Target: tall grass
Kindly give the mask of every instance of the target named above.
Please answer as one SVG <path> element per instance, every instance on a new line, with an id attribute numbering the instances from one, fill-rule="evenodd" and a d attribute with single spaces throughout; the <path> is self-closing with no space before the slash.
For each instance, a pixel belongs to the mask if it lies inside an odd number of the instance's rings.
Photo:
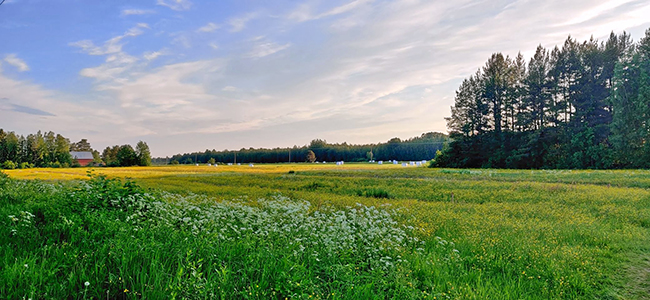
<path id="1" fill-rule="evenodd" d="M 72 184 L 53 184 L 34 181 L 2 180 L 0 222 L 4 229 L 0 233 L 0 258 L 3 262 L 0 272 L 0 296 L 10 299 L 33 298 L 150 298 L 155 299 L 312 298 L 345 298 L 388 297 L 411 298 L 419 292 L 411 286 L 400 284 L 399 269 L 404 262 L 398 253 L 415 249 L 421 242 L 408 234 L 411 229 L 398 224 L 388 210 L 358 205 L 343 210 L 326 207 L 314 208 L 306 201 L 296 201 L 280 196 L 252 201 L 241 199 L 218 203 L 206 197 L 194 196 L 185 197 L 167 193 L 148 193 L 132 182 L 101 177 Z"/>
<path id="2" fill-rule="evenodd" d="M 650 191 L 642 188 L 650 178 L 648 171 L 554 171 L 450 170 L 365 166 L 327 167 L 262 165 L 255 168 L 141 168 L 118 171 L 134 178 L 135 182 L 96 176 L 87 181 L 49 182 L 1 179 L 0 198 L 0 298 L 190 298 L 395 299 L 644 299 L 644 283 L 633 279 L 646 270 L 650 241 Z M 43 173 L 9 173 L 26 175 Z"/>

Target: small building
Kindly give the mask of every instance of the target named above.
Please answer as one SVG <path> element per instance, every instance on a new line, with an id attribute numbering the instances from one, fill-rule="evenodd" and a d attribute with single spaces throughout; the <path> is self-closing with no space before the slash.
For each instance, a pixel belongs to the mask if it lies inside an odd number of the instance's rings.
<path id="1" fill-rule="evenodd" d="M 87 151 L 78 151 L 80 152 L 75 151 L 71 151 L 70 154 L 72 156 L 73 160 L 77 160 L 81 166 L 86 166 L 93 162 L 94 158 L 92 153 Z"/>

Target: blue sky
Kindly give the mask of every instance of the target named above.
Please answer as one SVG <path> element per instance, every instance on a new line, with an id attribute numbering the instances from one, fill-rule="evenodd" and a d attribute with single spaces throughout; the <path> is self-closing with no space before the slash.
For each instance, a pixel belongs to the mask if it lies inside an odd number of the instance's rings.
<path id="1" fill-rule="evenodd" d="M 520 51 L 529 59 L 537 44 L 549 47 L 561 44 L 569 34 L 582 41 L 592 36 L 602 40 L 612 31 L 619 33 L 626 30 L 638 41 L 650 26 L 650 1 L 464 1 L 411 0 L 393 1 L 370 0 L 252 1 L 145 0 L 134 1 L 33 0 L 7 0 L 0 8 L 0 128 L 23 134 L 51 130 L 70 138 L 74 142 L 86 137 L 100 152 L 105 146 L 146 141 L 155 157 L 193 151 L 304 145 L 316 137 L 331 142 L 370 143 L 385 141 L 393 137 L 408 138 L 430 131 L 446 131 L 444 117 L 448 117 L 458 83 L 482 65 L 493 52 L 514 56 Z"/>

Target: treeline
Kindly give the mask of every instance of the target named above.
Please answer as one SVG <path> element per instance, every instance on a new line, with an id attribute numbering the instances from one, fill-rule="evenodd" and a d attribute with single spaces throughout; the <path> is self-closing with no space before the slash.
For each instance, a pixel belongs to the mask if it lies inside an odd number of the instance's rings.
<path id="1" fill-rule="evenodd" d="M 51 131 L 43 134 L 40 130 L 37 133 L 24 136 L 11 131 L 7 132 L 0 128 L 0 167 L 6 169 L 22 168 L 41 167 L 69 167 L 73 162 L 70 152 L 70 141 L 61 135 Z"/>
<path id="2" fill-rule="evenodd" d="M 611 34 L 607 41 L 600 42 L 592 38 L 581 43 L 570 37 L 561 46 L 549 50 L 539 45 L 534 55 L 527 64 L 522 55 L 512 58 L 499 53 L 493 54 L 482 68 L 462 82 L 457 91 L 451 117 L 446 120 L 453 140 L 435 160 L 434 167 L 546 168 L 649 168 L 650 164 L 650 121 L 650 28 L 638 43 L 634 43 L 628 34 Z"/>
<path id="3" fill-rule="evenodd" d="M 337 161 L 356 162 L 374 160 L 427 160 L 432 159 L 448 140 L 448 136 L 442 133 L 430 132 L 407 140 L 401 140 L 395 137 L 385 143 L 362 145 L 353 145 L 345 143 L 337 144 L 331 144 L 319 139 L 312 140 L 310 144 L 302 147 L 265 149 L 244 148 L 235 151 L 229 150 L 220 151 L 212 150 L 206 150 L 202 152 L 179 154 L 166 158 L 154 158 L 154 164 L 174 164 L 179 163 L 183 164 L 202 163 L 266 163 L 299 162 L 309 161 L 314 158 L 307 157 L 310 150 L 315 154 L 315 160 L 331 162 Z"/>
<path id="4" fill-rule="evenodd" d="M 149 166 L 152 164 L 152 160 L 149 147 L 145 142 L 139 141 L 136 145 L 135 149 L 130 145 L 126 144 L 121 146 L 117 145 L 105 148 L 102 153 L 102 159 L 105 165 L 110 167 L 125 166 Z"/>
<path id="5" fill-rule="evenodd" d="M 93 159 L 92 166 L 132 166 L 139 165 L 144 166 L 151 165 L 151 155 L 148 145 L 141 141 L 137 144 L 135 150 L 129 145 L 107 147 L 101 156 L 99 152 L 93 149 L 87 139 L 83 139 L 75 143 L 71 143 L 69 139 L 52 131 L 44 133 L 39 132 L 25 136 L 19 135 L 14 132 L 0 129 L 0 168 L 5 169 L 44 167 L 60 168 L 80 166 L 79 162 L 72 157 L 70 151 L 88 152 L 92 153 Z"/>

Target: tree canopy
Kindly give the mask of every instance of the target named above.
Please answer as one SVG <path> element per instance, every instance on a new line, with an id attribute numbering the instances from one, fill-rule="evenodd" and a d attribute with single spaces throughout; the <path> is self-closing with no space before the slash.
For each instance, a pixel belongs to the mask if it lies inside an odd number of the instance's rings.
<path id="1" fill-rule="evenodd" d="M 107 166 L 150 166 L 152 160 L 149 147 L 145 142 L 139 141 L 136 145 L 135 149 L 130 145 L 127 144 L 123 145 L 116 145 L 112 147 L 106 147 L 103 151 L 101 157 Z"/>
<path id="2" fill-rule="evenodd" d="M 627 33 L 617 34 L 612 33 L 606 41 L 600 42 L 592 38 L 581 43 L 569 36 L 561 47 L 557 46 L 550 50 L 538 46 L 533 56 L 526 64 L 521 53 L 514 58 L 498 53 L 493 54 L 482 68 L 461 83 L 457 91 L 450 117 L 446 119 L 452 141 L 436 159 L 434 166 L 447 167 L 548 168 L 650 168 L 650 144 L 646 142 L 650 136 L 650 64 L 650 28 L 644 38 L 635 44 Z"/>
<path id="3" fill-rule="evenodd" d="M 325 161 L 329 162 L 340 161 L 354 162 L 367 161 L 369 152 L 373 152 L 373 160 L 428 160 L 434 158 L 438 150 L 442 149 L 444 143 L 448 141 L 448 135 L 441 133 L 429 132 L 416 137 L 402 141 L 398 138 L 393 138 L 385 143 L 358 145 L 343 143 L 332 144 L 320 139 L 314 139 L 307 145 L 301 147 L 295 146 L 291 148 L 257 149 L 224 150 L 220 151 L 212 150 L 174 155 L 170 158 L 154 158 L 154 164 L 169 163 L 175 161 L 181 163 L 207 163 L 212 159 L 219 163 L 233 163 L 236 154 L 237 162 L 244 163 L 260 163 L 299 162 L 307 161 L 308 151 L 312 151 L 318 161 Z"/>
<path id="4" fill-rule="evenodd" d="M 35 167 L 68 167 L 72 162 L 72 158 L 70 154 L 70 143 L 68 139 L 51 131 L 44 133 L 40 131 L 34 134 L 30 134 L 26 136 L 19 135 L 11 131 L 7 132 L 0 128 L 0 164 L 6 168 L 13 168 L 17 167 L 22 168 Z"/>

